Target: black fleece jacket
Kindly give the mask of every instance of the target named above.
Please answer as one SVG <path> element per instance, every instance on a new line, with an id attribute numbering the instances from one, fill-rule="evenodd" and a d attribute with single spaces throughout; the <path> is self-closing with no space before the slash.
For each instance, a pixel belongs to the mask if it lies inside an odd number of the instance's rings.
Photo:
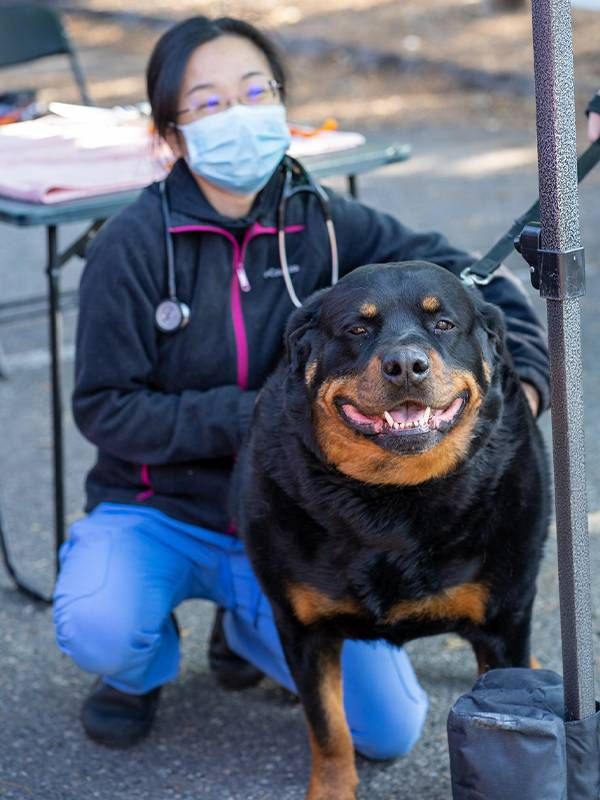
<path id="1" fill-rule="evenodd" d="M 155 307 L 167 296 L 164 227 L 157 183 L 146 188 L 134 203 L 108 222 L 92 243 L 81 282 L 73 402 L 74 418 L 83 435 L 97 447 L 97 461 L 86 478 L 87 511 L 103 501 L 149 505 L 184 521 L 219 531 L 233 531 L 227 511 L 231 470 L 242 439 L 249 426 L 256 394 L 282 354 L 282 335 L 287 317 L 293 309 L 281 276 L 275 230 L 281 175 L 278 171 L 258 197 L 248 217 L 238 220 L 222 217 L 206 201 L 183 160 L 179 160 L 166 181 L 173 233 L 178 297 L 192 309 L 188 327 L 172 335 L 159 333 L 154 322 Z M 424 259 L 459 272 L 474 259 L 451 247 L 439 233 L 414 233 L 391 217 L 329 191 L 339 250 L 340 275 L 366 263 Z M 290 200 L 286 217 L 288 262 L 296 291 L 301 299 L 330 283 L 330 248 L 320 206 L 313 194 L 299 193 Z M 504 309 L 509 331 L 509 345 L 519 376 L 537 386 L 544 407 L 548 401 L 548 365 L 544 334 L 520 285 L 506 272 L 483 289 L 486 298 Z"/>

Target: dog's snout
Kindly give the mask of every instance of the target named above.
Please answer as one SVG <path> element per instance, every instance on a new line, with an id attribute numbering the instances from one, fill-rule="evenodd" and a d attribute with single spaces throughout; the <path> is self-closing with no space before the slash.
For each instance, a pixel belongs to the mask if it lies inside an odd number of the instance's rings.
<path id="1" fill-rule="evenodd" d="M 382 370 L 385 378 L 393 383 L 399 383 L 417 384 L 423 381 L 428 375 L 430 371 L 430 363 L 427 354 L 418 347 L 401 347 L 389 352 L 382 356 Z"/>

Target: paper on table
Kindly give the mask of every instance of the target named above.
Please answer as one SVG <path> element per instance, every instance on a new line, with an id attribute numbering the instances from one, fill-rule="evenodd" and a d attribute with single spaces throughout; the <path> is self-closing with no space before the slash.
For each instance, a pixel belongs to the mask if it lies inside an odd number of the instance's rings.
<path id="1" fill-rule="evenodd" d="M 0 195 L 29 202 L 50 204 L 85 197 L 140 188 L 164 177 L 173 158 L 165 144 L 160 148 L 149 131 L 147 118 L 120 124 L 106 124 L 106 117 L 66 118 L 50 115 L 39 119 L 0 127 Z M 324 153 L 356 146 L 366 141 L 359 133 L 325 131 L 309 138 L 300 137 L 293 140 L 289 153 L 299 157 Z"/>
<path id="2" fill-rule="evenodd" d="M 57 102 L 49 102 L 48 109 L 51 113 L 68 120 L 84 123 L 90 123 L 96 125 L 117 125 L 126 122 L 135 121 L 143 118 L 139 106 L 117 106 L 109 108 Z"/>
<path id="3" fill-rule="evenodd" d="M 331 152 L 353 148 L 364 144 L 366 140 L 363 135 L 355 132 L 335 131 L 322 131 L 311 137 L 293 137 L 291 145 L 288 152 L 294 157 L 299 158 L 307 156 L 314 156 Z"/>
<path id="4" fill-rule="evenodd" d="M 291 129 L 306 131 L 305 135 L 293 136 L 292 143 L 288 152 L 295 157 L 311 156 L 354 147 L 364 144 L 366 140 L 364 136 L 355 132 L 345 132 L 327 128 L 317 132 L 309 126 L 303 126 L 290 123 Z M 140 106 L 119 106 L 111 108 L 92 107 L 75 104 L 53 102 L 48 105 L 51 112 L 67 120 L 78 122 L 88 122 L 95 125 L 118 125 L 141 116 Z M 150 108 L 145 103 L 148 114 Z"/>

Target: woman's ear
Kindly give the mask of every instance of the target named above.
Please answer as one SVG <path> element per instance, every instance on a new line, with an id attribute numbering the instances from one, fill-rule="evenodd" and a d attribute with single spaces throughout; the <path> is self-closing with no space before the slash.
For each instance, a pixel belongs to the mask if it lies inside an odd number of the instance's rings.
<path id="1" fill-rule="evenodd" d="M 178 129 L 174 127 L 169 127 L 164 139 L 173 153 L 175 159 L 187 156 L 187 150 L 183 138 Z"/>
<path id="2" fill-rule="evenodd" d="M 286 357 L 291 367 L 295 371 L 305 366 L 317 343 L 317 326 L 323 298 L 328 289 L 322 289 L 309 296 L 302 306 L 294 311 L 288 319 L 284 336 Z"/>

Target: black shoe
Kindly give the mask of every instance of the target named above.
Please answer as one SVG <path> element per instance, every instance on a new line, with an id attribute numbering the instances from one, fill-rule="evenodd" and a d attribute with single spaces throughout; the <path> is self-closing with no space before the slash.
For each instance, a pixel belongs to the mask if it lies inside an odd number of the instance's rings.
<path id="1" fill-rule="evenodd" d="M 158 705 L 161 687 L 156 688 L 144 694 L 136 695 L 122 692 L 104 683 L 98 679 L 82 706 L 80 717 L 86 734 L 96 742 L 109 747 L 120 748 L 130 747 L 145 738 L 151 729 Z"/>
<path id="2" fill-rule="evenodd" d="M 239 656 L 230 649 L 226 639 L 223 627 L 224 608 L 217 607 L 209 642 L 208 659 L 210 669 L 215 675 L 218 685 L 222 688 L 228 690 L 240 690 L 256 686 L 265 675 L 253 665 Z"/>

